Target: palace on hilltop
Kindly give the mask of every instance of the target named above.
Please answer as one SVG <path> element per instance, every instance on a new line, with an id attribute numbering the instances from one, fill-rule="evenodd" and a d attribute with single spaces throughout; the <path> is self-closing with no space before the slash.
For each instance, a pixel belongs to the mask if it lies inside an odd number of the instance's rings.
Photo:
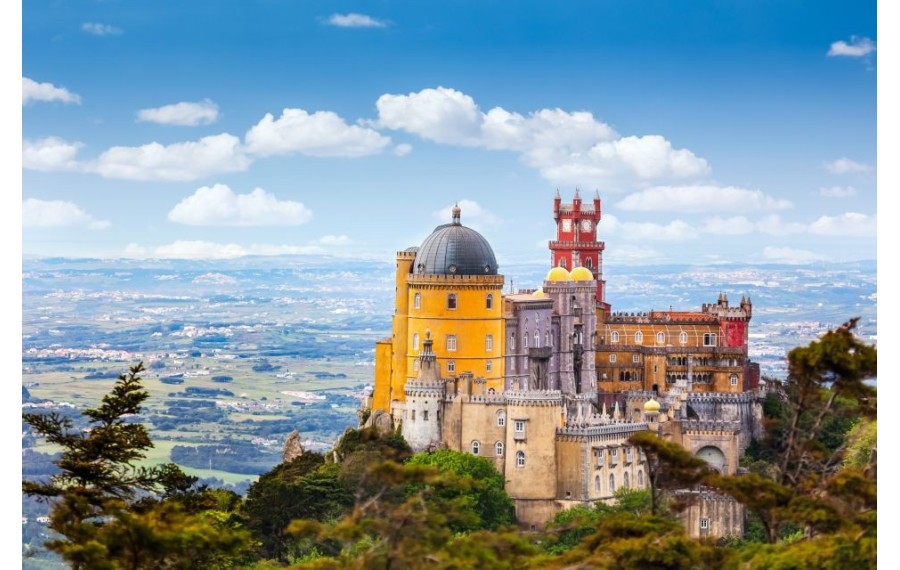
<path id="1" fill-rule="evenodd" d="M 584 204 L 577 189 L 571 203 L 562 203 L 558 191 L 552 206 L 558 234 L 549 244 L 552 265 L 540 287 L 504 294 L 504 279 L 491 246 L 481 234 L 461 224 L 461 208 L 453 207 L 450 222 L 439 226 L 420 245 L 396 253 L 396 294 L 391 336 L 376 342 L 374 391 L 366 404 L 372 411 L 366 423 L 387 429 L 399 427 L 414 451 L 447 448 L 489 458 L 506 478 L 506 490 L 515 502 L 517 519 L 527 528 L 545 524 L 562 508 L 612 499 L 617 488 L 643 488 L 649 483 L 644 456 L 626 442 L 633 432 L 649 430 L 678 443 L 725 474 L 736 474 L 740 455 L 761 431 L 761 394 L 758 365 L 748 359 L 748 334 L 753 302 L 747 297 L 732 307 L 725 294 L 693 311 L 614 312 L 606 299 L 602 255 L 606 245 L 598 240 L 597 225 L 601 218 L 601 197 Z M 743 506 L 730 499 L 705 492 L 698 492 L 682 517 L 692 536 L 727 536 L 744 534 Z"/>

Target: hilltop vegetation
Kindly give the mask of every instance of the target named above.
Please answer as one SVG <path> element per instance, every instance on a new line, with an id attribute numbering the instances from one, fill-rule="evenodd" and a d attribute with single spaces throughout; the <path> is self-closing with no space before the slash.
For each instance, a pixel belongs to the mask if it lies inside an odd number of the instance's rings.
<path id="1" fill-rule="evenodd" d="M 414 455 L 399 433 L 379 433 L 373 429 L 348 430 L 329 454 L 306 453 L 263 474 L 243 499 L 231 492 L 206 488 L 173 464 L 150 468 L 134 466 L 153 445 L 141 419 L 148 393 L 142 388 L 140 363 L 120 378 L 98 406 L 82 413 L 90 430 L 73 429 L 73 419 L 56 413 L 23 415 L 28 427 L 63 450 L 53 461 L 60 470 L 53 477 L 23 481 L 24 493 L 53 501 L 49 526 L 56 534 L 46 545 L 74 568 L 294 568 L 299 569 L 506 568 L 833 568 L 874 567 L 876 563 L 876 390 L 866 381 L 877 374 L 877 351 L 855 338 L 853 321 L 790 353 L 788 381 L 766 403 L 767 436 L 743 458 L 748 474 L 724 477 L 680 447 L 645 432 L 630 440 L 648 457 L 650 490 L 620 490 L 614 503 L 563 511 L 544 530 L 526 533 L 515 528 L 510 499 L 502 489 L 502 478 L 487 459 L 450 451 Z M 711 488 L 734 497 L 748 508 L 751 518 L 748 535 L 717 542 L 689 538 L 675 516 L 685 506 L 669 489 Z"/>

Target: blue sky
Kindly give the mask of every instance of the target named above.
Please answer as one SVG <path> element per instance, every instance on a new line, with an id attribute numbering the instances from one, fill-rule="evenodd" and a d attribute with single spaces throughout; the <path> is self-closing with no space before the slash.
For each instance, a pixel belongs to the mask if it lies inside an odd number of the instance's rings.
<path id="1" fill-rule="evenodd" d="M 878 53 L 876 2 L 668 2 L 311 2 L 234 0 L 215 3 L 31 0 L 22 7 L 22 170 L 23 254 L 44 256 L 225 257 L 255 254 L 304 253 L 391 259 L 393 251 L 417 244 L 461 202 L 463 221 L 488 237 L 501 264 L 550 260 L 545 242 L 554 236 L 551 203 L 557 187 L 567 200 L 578 186 L 586 199 L 599 190 L 603 203 L 607 263 L 845 261 L 876 258 L 876 85 Z"/>

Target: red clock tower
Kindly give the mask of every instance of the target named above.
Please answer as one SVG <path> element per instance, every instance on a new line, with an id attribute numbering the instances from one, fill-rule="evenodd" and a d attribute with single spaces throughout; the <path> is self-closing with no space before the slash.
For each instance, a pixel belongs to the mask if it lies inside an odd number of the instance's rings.
<path id="1" fill-rule="evenodd" d="M 596 191 L 592 204 L 584 205 L 577 188 L 572 203 L 563 205 L 558 190 L 554 199 L 554 219 L 557 224 L 557 235 L 555 240 L 549 242 L 552 265 L 562 267 L 570 271 L 577 267 L 584 267 L 590 270 L 597 282 L 596 299 L 599 306 L 605 306 L 605 282 L 602 277 L 602 253 L 605 247 L 604 242 L 597 240 L 597 225 L 601 218 L 601 204 L 599 193 Z"/>

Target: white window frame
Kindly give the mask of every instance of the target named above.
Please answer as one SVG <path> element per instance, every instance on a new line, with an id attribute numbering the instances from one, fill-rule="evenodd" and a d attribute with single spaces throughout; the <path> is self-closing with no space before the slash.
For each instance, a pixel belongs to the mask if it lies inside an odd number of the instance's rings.
<path id="1" fill-rule="evenodd" d="M 704 517 L 700 517 L 700 529 L 703 530 L 708 530 L 709 528 L 709 518 Z"/>
<path id="2" fill-rule="evenodd" d="M 686 332 L 681 332 L 679 336 L 680 343 L 682 344 L 686 344 L 688 340 L 688 336 Z"/>
<path id="3" fill-rule="evenodd" d="M 456 310 L 458 307 L 458 297 L 456 293 L 447 293 L 447 310 Z"/>
<path id="4" fill-rule="evenodd" d="M 493 308 L 493 295 L 489 293 L 489 294 L 486 295 L 486 305 L 485 303 L 486 310 L 492 310 Z"/>
<path id="5" fill-rule="evenodd" d="M 447 335 L 445 344 L 447 352 L 453 352 L 457 351 L 457 339 L 456 335 Z"/>
<path id="6" fill-rule="evenodd" d="M 492 372 L 493 365 L 493 361 L 489 359 L 485 361 L 485 368 L 486 372 Z"/>
<path id="7" fill-rule="evenodd" d="M 450 372 L 454 372 L 456 371 L 455 362 L 454 360 L 451 360 L 447 361 L 447 371 Z"/>
<path id="8" fill-rule="evenodd" d="M 643 335 L 641 331 L 637 331 L 634 336 L 635 345 L 636 344 L 642 344 L 643 342 Z"/>
<path id="9" fill-rule="evenodd" d="M 704 333 L 703 340 L 703 346 L 717 346 L 717 337 L 716 333 Z"/>
<path id="10" fill-rule="evenodd" d="M 488 333 L 485 337 L 485 351 L 488 352 L 492 352 L 493 350 L 493 335 Z"/>
<path id="11" fill-rule="evenodd" d="M 506 412 L 502 410 L 501 410 L 497 412 L 497 426 L 499 427 L 503 427 L 507 424 L 505 424 L 506 416 Z"/>
<path id="12" fill-rule="evenodd" d="M 503 457 L 504 453 L 504 443 L 499 441 L 495 443 L 495 453 L 496 457 Z"/>
<path id="13" fill-rule="evenodd" d="M 516 454 L 516 467 L 519 468 L 524 468 L 526 460 L 524 451 L 518 451 Z"/>
<path id="14" fill-rule="evenodd" d="M 473 440 L 471 444 L 471 448 L 472 454 L 477 456 L 480 455 L 480 442 L 476 440 Z"/>
<path id="15" fill-rule="evenodd" d="M 419 344 L 420 340 L 419 333 L 414 333 L 413 338 L 413 350 L 419 350 Z"/>
<path id="16" fill-rule="evenodd" d="M 421 309 L 421 294 L 419 293 L 415 293 L 414 296 L 414 309 L 418 310 Z"/>
<path id="17" fill-rule="evenodd" d="M 732 374 L 730 378 L 730 382 L 731 386 L 738 386 L 739 384 L 738 380 L 739 380 L 737 375 L 736 374 Z"/>
<path id="18" fill-rule="evenodd" d="M 635 352 L 632 356 L 632 362 L 635 363 L 640 363 L 640 355 L 636 353 Z"/>
<path id="19" fill-rule="evenodd" d="M 610 336 L 610 342 L 613 343 L 618 343 L 619 341 L 619 335 L 618 331 L 611 331 Z"/>
<path id="20" fill-rule="evenodd" d="M 665 342 L 665 333 L 661 332 L 657 332 L 656 336 L 656 340 L 657 344 L 664 344 Z"/>
<path id="21" fill-rule="evenodd" d="M 616 363 L 617 361 L 617 355 L 614 353 L 609 355 L 609 362 L 612 363 Z"/>

